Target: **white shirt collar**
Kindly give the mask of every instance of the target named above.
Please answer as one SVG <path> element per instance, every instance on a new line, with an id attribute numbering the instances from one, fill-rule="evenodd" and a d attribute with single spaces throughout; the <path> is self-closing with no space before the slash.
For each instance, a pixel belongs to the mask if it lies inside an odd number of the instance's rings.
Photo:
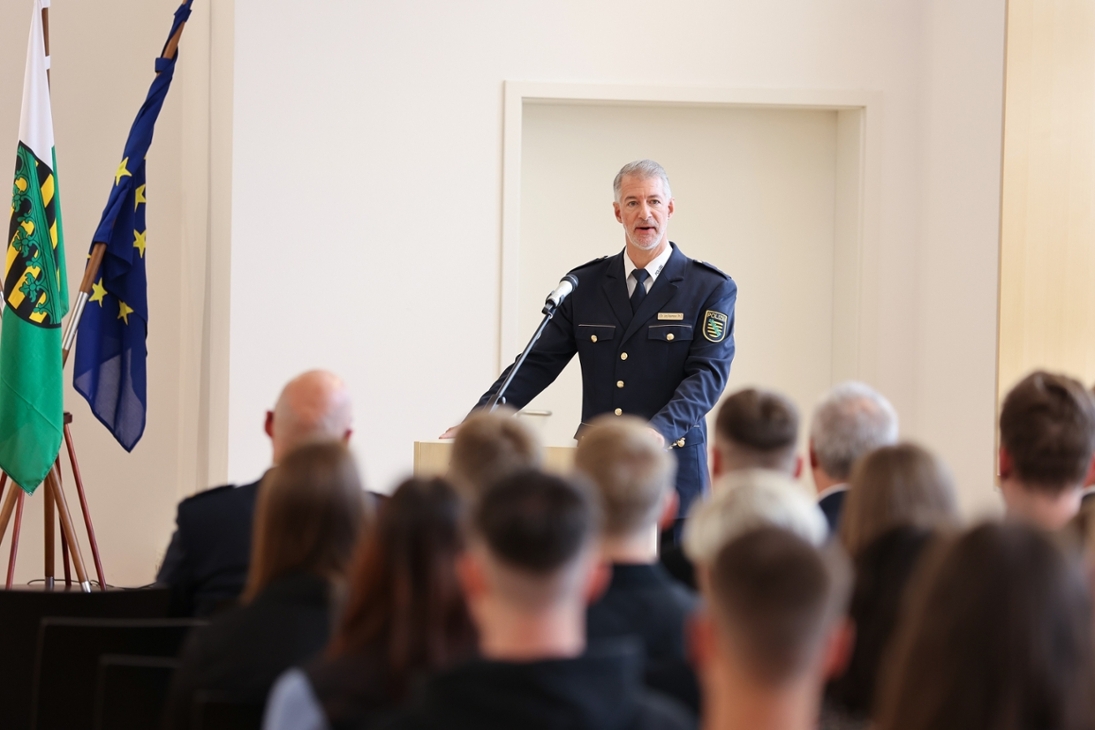
<path id="1" fill-rule="evenodd" d="M 663 253 L 649 263 L 644 269 L 650 274 L 646 288 L 648 292 L 658 276 L 664 268 L 673 251 L 673 246 L 669 243 Z M 629 280 L 633 271 L 637 268 L 630 258 L 625 248 L 623 259 L 625 271 L 625 280 Z"/>
<path id="2" fill-rule="evenodd" d="M 848 483 L 839 483 L 830 486 L 817 495 L 818 502 L 833 494 L 844 492 L 848 490 Z"/>

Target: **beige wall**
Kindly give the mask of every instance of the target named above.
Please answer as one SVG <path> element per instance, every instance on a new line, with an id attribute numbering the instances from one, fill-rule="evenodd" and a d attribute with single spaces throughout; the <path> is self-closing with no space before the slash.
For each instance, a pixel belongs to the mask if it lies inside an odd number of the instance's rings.
<path id="1" fill-rule="evenodd" d="M 1083 379 L 1088 386 L 1095 382 L 1095 5 L 1084 0 L 1009 0 L 1000 289 L 1000 335 L 999 386 L 1001 396 L 1030 369 L 1043 368 L 1067 372 Z"/>
<path id="2" fill-rule="evenodd" d="M 177 499 L 207 485 L 221 455 L 208 449 L 210 407 L 208 285 L 212 220 L 209 187 L 212 107 L 225 114 L 224 90 L 211 94 L 211 64 L 216 64 L 225 38 L 215 33 L 213 20 L 230 21 L 221 8 L 213 19 L 203 4 L 199 4 L 184 37 L 176 79 L 164 107 L 148 159 L 148 260 L 150 323 L 148 345 L 148 420 L 144 438 L 128 456 L 91 414 L 83 398 L 71 389 L 71 364 L 66 372 L 65 406 L 74 414 L 73 432 L 108 581 L 119 586 L 150 583 L 171 530 Z M 169 30 L 177 0 L 81 2 L 57 0 L 51 10 L 52 96 L 69 277 L 74 289 L 81 277 L 91 236 L 99 220 L 128 130 L 154 76 L 154 63 Z M 0 154 L 14 155 L 31 3 L 22 1 L 0 3 L 0 23 L 9 38 L 0 50 Z M 40 490 L 26 504 L 16 580 L 21 582 L 42 576 L 42 500 Z M 66 467 L 66 493 L 78 525 L 78 502 Z M 230 75 L 214 85 L 230 92 Z M 5 540 L 0 563 L 6 567 L 9 541 Z M 91 552 L 84 540 L 84 557 L 90 566 Z M 214 214 L 227 203 L 211 206 Z"/>

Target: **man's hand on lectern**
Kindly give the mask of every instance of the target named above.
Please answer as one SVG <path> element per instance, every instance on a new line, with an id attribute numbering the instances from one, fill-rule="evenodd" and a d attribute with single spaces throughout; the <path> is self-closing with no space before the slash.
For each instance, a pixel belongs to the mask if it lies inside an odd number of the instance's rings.
<path id="1" fill-rule="evenodd" d="M 456 435 L 460 428 L 459 423 L 458 425 L 448 428 L 444 433 L 440 435 L 439 439 L 444 440 L 449 440 L 454 439 Z"/>

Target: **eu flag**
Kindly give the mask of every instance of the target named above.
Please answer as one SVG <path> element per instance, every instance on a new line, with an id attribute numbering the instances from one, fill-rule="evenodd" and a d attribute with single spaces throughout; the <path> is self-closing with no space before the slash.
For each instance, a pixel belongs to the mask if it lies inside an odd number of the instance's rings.
<path id="1" fill-rule="evenodd" d="M 157 75 L 131 129 L 121 161 L 114 175 L 115 182 L 91 245 L 107 244 L 102 265 L 79 325 L 74 372 L 74 387 L 90 404 L 93 412 L 127 451 L 131 451 L 142 436 L 146 420 L 146 344 L 148 321 L 146 264 L 146 171 L 145 158 L 153 138 L 154 126 L 172 81 L 178 54 L 168 51 L 172 40 L 190 15 L 191 0 L 186 0 L 176 12 L 169 40 L 156 64 Z"/>

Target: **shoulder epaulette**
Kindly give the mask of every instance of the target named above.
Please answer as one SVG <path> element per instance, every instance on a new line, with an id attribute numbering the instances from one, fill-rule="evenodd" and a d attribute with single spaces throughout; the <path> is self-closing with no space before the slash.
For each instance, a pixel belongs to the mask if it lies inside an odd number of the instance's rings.
<path id="1" fill-rule="evenodd" d="M 716 266 L 708 262 L 702 260 L 694 259 L 695 263 L 700 265 L 717 273 L 725 278 L 730 279 L 731 277 Z"/>
<path id="2" fill-rule="evenodd" d="M 576 271 L 581 269 L 586 268 L 600 262 L 610 257 L 606 255 L 594 259 L 572 269 L 571 271 Z"/>
<path id="3" fill-rule="evenodd" d="M 183 503 L 190 503 L 218 493 L 233 489 L 235 485 L 224 485 L 222 486 L 216 487 L 204 490 L 182 500 Z"/>

